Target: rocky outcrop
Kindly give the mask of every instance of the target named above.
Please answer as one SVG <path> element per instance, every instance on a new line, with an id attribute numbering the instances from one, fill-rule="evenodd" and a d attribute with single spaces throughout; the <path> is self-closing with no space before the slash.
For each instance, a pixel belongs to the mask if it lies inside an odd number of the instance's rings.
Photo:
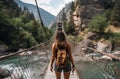
<path id="1" fill-rule="evenodd" d="M 92 32 L 88 32 L 85 36 L 85 38 L 90 39 L 94 37 L 94 39 L 97 35 L 96 34 Z"/>
<path id="2" fill-rule="evenodd" d="M 78 21 L 77 24 L 76 23 L 76 21 L 74 22 L 76 25 L 75 28 L 78 30 L 82 31 L 83 30 L 87 27 L 88 23 L 90 22 L 93 17 L 94 16 L 102 13 L 105 12 L 106 8 L 108 8 L 111 4 L 112 3 L 116 0 L 76 0 L 75 3 L 76 7 L 77 6 L 75 11 L 74 14 L 79 15 L 75 17 L 77 17 L 79 22 Z M 78 25 L 78 23 L 79 23 L 81 24 Z M 80 18 L 80 22 L 79 20 Z"/>
<path id="3" fill-rule="evenodd" d="M 75 2 L 80 1 L 78 2 L 82 5 L 86 5 L 89 4 L 98 3 L 102 5 L 103 4 L 107 4 L 113 2 L 115 2 L 115 0 L 79 0 L 75 0 Z"/>
<path id="4" fill-rule="evenodd" d="M 78 4 L 78 6 L 75 11 L 76 11 L 76 13 L 80 16 L 81 20 L 82 25 L 81 23 L 80 25 L 83 26 L 84 24 L 84 28 L 88 26 L 87 25 L 94 15 L 95 17 L 96 14 L 100 14 L 104 12 L 104 7 L 98 3 L 97 4 L 96 0 L 80 0 L 81 1 L 79 6 Z M 81 26 L 80 29 L 82 28 Z"/>
<path id="5" fill-rule="evenodd" d="M 104 55 L 98 59 L 101 60 L 107 60 L 112 61 L 113 59 L 111 57 Z"/>
<path id="6" fill-rule="evenodd" d="M 92 40 L 88 39 L 85 39 L 79 43 L 79 47 L 81 48 L 80 51 L 81 49 L 81 53 L 85 54 L 92 53 L 92 51 L 86 48 L 83 48 L 87 46 L 92 48 L 93 46 Z"/>
<path id="7" fill-rule="evenodd" d="M 0 67 L 0 79 L 5 78 L 11 75 L 9 70 L 5 69 L 4 69 Z"/>

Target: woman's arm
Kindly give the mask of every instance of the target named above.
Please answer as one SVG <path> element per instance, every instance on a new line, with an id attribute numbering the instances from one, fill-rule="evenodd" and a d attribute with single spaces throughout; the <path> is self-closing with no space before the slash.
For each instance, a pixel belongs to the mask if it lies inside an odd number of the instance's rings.
<path id="1" fill-rule="evenodd" d="M 72 67 L 76 66 L 74 64 L 74 63 L 72 54 L 70 45 L 68 45 L 68 51 L 71 63 L 72 63 Z"/>
<path id="2" fill-rule="evenodd" d="M 52 47 L 52 53 L 51 62 L 50 66 L 51 65 L 52 68 L 55 57 L 55 44 L 53 44 Z"/>

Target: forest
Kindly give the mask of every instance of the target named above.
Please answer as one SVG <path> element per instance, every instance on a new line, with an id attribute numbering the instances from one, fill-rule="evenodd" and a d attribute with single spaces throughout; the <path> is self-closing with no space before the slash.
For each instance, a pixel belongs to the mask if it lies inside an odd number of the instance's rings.
<path id="1" fill-rule="evenodd" d="M 8 46 L 8 51 L 16 51 L 21 48 L 28 48 L 32 46 L 36 45 L 42 42 L 47 40 L 48 39 L 52 36 L 52 31 L 50 31 L 46 26 L 45 29 L 46 33 L 44 33 L 44 31 L 40 22 L 35 20 L 33 13 L 30 13 L 26 7 L 23 8 L 23 9 L 18 6 L 17 3 L 14 2 L 14 0 L 0 0 L 0 44 L 4 44 Z"/>

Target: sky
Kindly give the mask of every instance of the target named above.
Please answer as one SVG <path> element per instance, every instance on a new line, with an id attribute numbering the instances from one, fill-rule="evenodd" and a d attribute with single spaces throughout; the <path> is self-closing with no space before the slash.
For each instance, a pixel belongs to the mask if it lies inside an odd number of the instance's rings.
<path id="1" fill-rule="evenodd" d="M 72 1 L 75 1 L 73 0 L 37 0 L 38 4 L 39 7 L 43 9 L 56 16 L 60 11 L 60 9 L 61 11 L 63 7 L 67 4 Z M 26 3 L 33 4 L 35 5 L 35 0 L 20 0 Z"/>

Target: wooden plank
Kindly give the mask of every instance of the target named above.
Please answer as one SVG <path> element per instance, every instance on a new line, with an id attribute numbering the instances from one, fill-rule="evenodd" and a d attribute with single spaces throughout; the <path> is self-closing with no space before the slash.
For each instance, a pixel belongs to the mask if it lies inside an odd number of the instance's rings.
<path id="1" fill-rule="evenodd" d="M 55 74 L 54 70 L 52 73 L 50 70 L 50 64 L 49 64 L 45 74 L 43 79 L 56 79 Z M 73 75 L 72 71 L 70 74 L 70 78 L 68 79 L 79 79 L 77 75 L 77 72 L 75 70 Z M 61 75 L 61 79 L 64 79 L 63 72 Z"/>

